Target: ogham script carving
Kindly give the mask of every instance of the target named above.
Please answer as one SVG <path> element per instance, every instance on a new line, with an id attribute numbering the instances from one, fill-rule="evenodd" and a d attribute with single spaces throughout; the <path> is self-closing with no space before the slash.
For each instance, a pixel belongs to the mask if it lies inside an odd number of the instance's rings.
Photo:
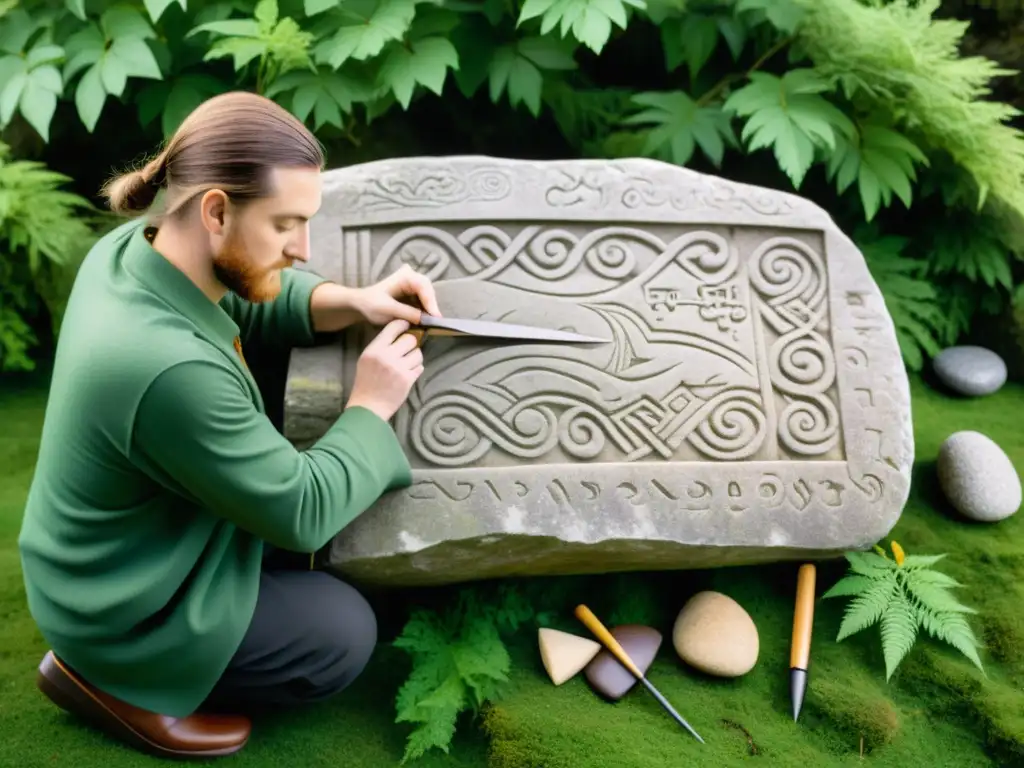
<path id="1" fill-rule="evenodd" d="M 412 500 L 436 499 L 449 503 L 471 504 L 474 494 L 485 495 L 492 503 L 534 503 L 546 497 L 555 502 L 568 504 L 581 511 L 598 511 L 615 502 L 625 502 L 631 506 L 668 505 L 673 509 L 694 512 L 744 512 L 751 508 L 775 509 L 789 503 L 797 512 L 818 511 L 836 511 L 852 500 L 851 494 L 860 490 L 869 501 L 875 498 L 875 482 L 882 482 L 872 474 L 869 481 L 851 485 L 835 479 L 844 462 L 825 462 L 814 471 L 777 473 L 761 472 L 744 475 L 725 472 L 707 472 L 698 476 L 681 467 L 674 476 L 614 481 L 603 479 L 576 479 L 564 474 L 537 472 L 548 476 L 526 482 L 508 477 L 496 477 L 481 481 L 436 477 L 417 481 L 403 493 Z"/>
<path id="2" fill-rule="evenodd" d="M 880 463 L 888 468 L 897 469 L 895 461 L 882 454 L 882 437 L 885 433 L 878 419 L 874 390 L 870 387 L 855 387 L 854 391 L 863 396 L 857 406 L 866 414 L 860 421 L 865 444 L 874 449 L 860 459 L 871 464 Z M 879 501 L 884 497 L 885 483 L 877 474 L 851 462 L 847 465 L 850 479 L 868 498 L 871 503 Z M 871 381 L 872 356 L 859 344 L 855 346 L 848 346 L 843 349 L 841 357 L 858 378 Z M 844 298 L 847 310 L 855 321 L 869 321 L 876 324 L 880 319 L 879 314 L 868 305 L 866 293 L 858 291 L 846 291 Z M 879 436 L 872 441 L 869 436 L 875 433 Z"/>

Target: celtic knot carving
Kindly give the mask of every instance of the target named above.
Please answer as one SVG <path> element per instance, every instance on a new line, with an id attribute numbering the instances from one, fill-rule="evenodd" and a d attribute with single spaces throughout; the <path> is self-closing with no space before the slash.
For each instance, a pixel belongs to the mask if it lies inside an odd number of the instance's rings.
<path id="1" fill-rule="evenodd" d="M 717 285 L 732 275 L 739 259 L 725 237 L 713 232 L 688 233 L 668 241 L 644 229 L 623 226 L 601 227 L 582 234 L 560 227 L 548 227 L 532 224 L 511 232 L 492 225 L 473 226 L 457 234 L 432 226 L 412 226 L 403 229 L 388 239 L 377 252 L 371 272 L 371 281 L 379 280 L 402 264 L 409 263 L 434 281 L 464 276 L 523 287 L 523 278 L 530 278 L 530 291 L 583 294 L 580 288 L 574 286 L 582 269 L 601 279 L 605 288 L 616 286 L 624 279 L 642 269 L 649 273 L 659 271 L 674 260 L 694 278 L 709 286 Z"/>
<path id="2" fill-rule="evenodd" d="M 516 323 L 516 295 L 536 315 L 547 301 L 559 324 L 571 320 L 612 341 L 584 357 L 498 347 L 466 357 L 454 352 L 439 367 L 446 375 L 421 383 L 408 416 L 408 442 L 423 460 L 436 467 L 462 467 L 497 461 L 607 461 L 783 459 L 770 435 L 790 454 L 819 457 L 837 446 L 841 436 L 839 412 L 832 392 L 837 366 L 828 335 L 827 279 L 824 261 L 814 248 L 795 237 L 771 237 L 743 256 L 723 233 L 696 228 L 670 230 L 618 225 L 590 227 L 526 222 L 512 226 L 476 224 L 460 230 L 416 224 L 385 233 L 373 253 L 369 278 L 376 282 L 407 262 L 436 282 L 469 281 L 464 284 L 511 288 L 495 306 L 483 302 L 481 319 L 497 318 Z"/>

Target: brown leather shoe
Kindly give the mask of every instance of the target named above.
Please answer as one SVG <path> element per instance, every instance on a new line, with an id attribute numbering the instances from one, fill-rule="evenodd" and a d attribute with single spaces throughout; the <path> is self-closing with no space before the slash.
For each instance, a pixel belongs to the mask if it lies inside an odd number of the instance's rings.
<path id="1" fill-rule="evenodd" d="M 247 717 L 196 713 L 184 718 L 170 717 L 138 708 L 117 699 L 99 690 L 82 679 L 51 651 L 45 655 L 39 667 L 37 684 L 41 691 L 62 709 L 84 718 L 115 737 L 143 751 L 163 757 L 186 758 L 203 758 L 233 754 L 246 745 L 251 731 L 251 724 Z"/>

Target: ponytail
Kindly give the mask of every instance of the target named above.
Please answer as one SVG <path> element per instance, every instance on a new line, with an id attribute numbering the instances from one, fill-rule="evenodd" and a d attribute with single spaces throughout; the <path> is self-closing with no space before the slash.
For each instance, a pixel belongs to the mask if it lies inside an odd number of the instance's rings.
<path id="1" fill-rule="evenodd" d="M 165 152 L 158 156 L 141 169 L 124 173 L 114 177 L 105 184 L 102 191 L 112 212 L 124 215 L 145 212 L 152 205 L 160 188 L 164 185 L 166 175 Z"/>

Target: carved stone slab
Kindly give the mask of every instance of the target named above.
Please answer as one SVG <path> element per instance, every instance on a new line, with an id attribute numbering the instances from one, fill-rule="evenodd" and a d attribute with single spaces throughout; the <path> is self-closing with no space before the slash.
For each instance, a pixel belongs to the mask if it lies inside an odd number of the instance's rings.
<path id="1" fill-rule="evenodd" d="M 743 185 L 651 160 L 532 162 L 475 157 L 386 160 L 327 172 L 323 207 L 314 221 L 312 270 L 345 284 L 366 286 L 408 262 L 435 281 L 443 314 L 551 327 L 610 338 L 611 344 L 579 346 L 436 338 L 425 346 L 426 371 L 393 423 L 416 472 L 412 487 L 388 494 L 339 535 L 329 548 L 328 566 L 353 578 L 383 584 L 440 584 L 498 576 L 702 567 L 830 556 L 874 544 L 895 526 L 908 495 L 914 451 L 908 385 L 890 317 L 861 254 L 824 211 L 799 196 Z M 286 435 L 302 448 L 312 443 L 339 414 L 359 353 L 371 335 L 357 329 L 335 346 L 293 353 L 286 400 Z"/>

